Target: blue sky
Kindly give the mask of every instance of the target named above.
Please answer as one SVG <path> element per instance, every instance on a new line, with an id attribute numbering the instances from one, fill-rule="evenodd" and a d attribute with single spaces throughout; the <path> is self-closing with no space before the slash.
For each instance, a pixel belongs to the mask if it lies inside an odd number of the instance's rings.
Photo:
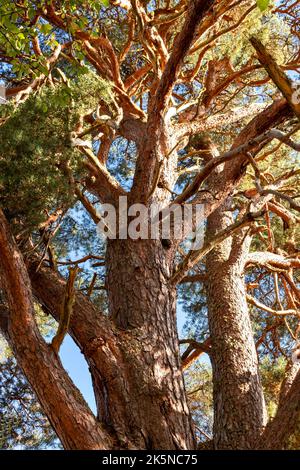
<path id="1" fill-rule="evenodd" d="M 96 408 L 91 379 L 87 364 L 82 354 L 77 346 L 68 334 L 61 347 L 60 352 L 60 356 L 63 364 L 65 368 L 74 382 L 80 390 L 82 394 L 88 403 L 90 407 L 95 414 Z"/>

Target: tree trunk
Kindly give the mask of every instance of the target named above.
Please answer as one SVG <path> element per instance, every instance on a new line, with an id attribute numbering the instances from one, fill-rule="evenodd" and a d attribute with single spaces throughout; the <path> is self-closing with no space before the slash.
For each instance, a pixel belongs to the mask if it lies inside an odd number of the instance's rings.
<path id="1" fill-rule="evenodd" d="M 121 436 L 126 433 L 127 438 L 136 448 L 157 449 L 194 449 L 194 440 L 190 414 L 187 405 L 179 355 L 176 320 L 176 290 L 170 286 L 168 281 L 173 264 L 173 248 L 164 248 L 160 240 L 128 240 L 112 240 L 108 242 L 107 255 L 107 281 L 110 315 L 118 337 L 118 343 L 122 358 L 119 373 L 122 377 L 123 385 L 122 413 L 115 417 L 116 397 L 107 408 L 110 422 Z M 107 384 L 106 393 L 109 401 L 114 388 L 114 384 Z M 103 403 L 98 407 L 103 409 Z"/>
<path id="2" fill-rule="evenodd" d="M 214 406 L 214 444 L 216 449 L 248 449 L 252 447 L 255 441 L 262 431 L 266 422 L 266 413 L 263 393 L 258 370 L 258 361 L 247 304 L 243 273 L 246 258 L 249 248 L 250 238 L 245 231 L 238 236 L 230 237 L 208 254 L 206 263 L 207 273 L 207 294 L 209 327 L 212 340 L 212 348 L 211 355 L 213 374 Z M 227 212 L 225 203 L 208 218 L 208 237 L 212 236 L 219 231 L 232 223 L 232 213 Z"/>
<path id="3" fill-rule="evenodd" d="M 19 363 L 30 382 L 61 441 L 67 449 L 126 449 L 193 449 L 195 444 L 191 418 L 187 404 L 180 362 L 176 323 L 176 296 L 174 288 L 170 288 L 169 279 L 173 264 L 173 248 L 165 248 L 160 240 L 117 240 L 108 242 L 107 255 L 107 279 L 111 319 L 106 318 L 93 307 L 85 296 L 77 294 L 70 326 L 70 331 L 86 358 L 92 375 L 98 411 L 98 420 L 94 418 L 78 391 L 67 375 L 54 351 L 40 336 L 34 321 L 31 287 L 22 258 L 9 232 L 8 226 L 4 221 L 0 246 L 2 271 L 5 281 L 4 287 L 8 296 L 10 313 L 6 331 Z M 28 268 L 35 297 L 58 319 L 66 283 L 48 268 L 42 268 L 37 271 L 34 263 Z M 17 254 L 18 265 L 9 268 L 9 261 L 14 250 Z M 6 315 L 0 315 L 4 323 Z M 25 345 L 30 339 L 30 347 Z"/>
<path id="4" fill-rule="evenodd" d="M 260 437 L 257 443 L 257 448 L 266 450 L 270 449 L 275 450 L 283 450 L 288 445 L 289 439 L 299 427 L 300 403 L 299 397 L 300 395 L 300 367 L 299 362 L 295 364 L 288 364 L 285 376 L 281 386 L 279 401 L 278 407 L 274 418 L 269 421 L 263 433 Z"/>
<path id="5" fill-rule="evenodd" d="M 133 240 L 129 238 L 124 240 L 108 240 L 106 255 L 106 283 L 109 307 L 109 318 L 104 320 L 100 313 L 91 311 L 90 307 L 85 312 L 87 300 L 77 296 L 70 326 L 70 332 L 82 351 L 89 365 L 93 381 L 99 421 L 108 429 L 116 448 L 151 449 L 195 449 L 195 442 L 190 413 L 187 404 L 179 353 L 176 317 L 176 288 L 171 284 L 170 279 L 174 266 L 175 243 L 168 240 Z M 176 160 L 176 152 L 171 152 L 168 159 L 164 159 L 162 149 L 174 147 L 171 137 L 166 133 L 162 132 L 156 144 L 156 155 L 165 163 L 159 173 L 163 188 L 157 188 L 155 196 L 151 197 L 151 184 L 148 193 L 150 198 L 166 205 L 170 202 L 170 193 L 164 186 L 173 185 L 176 178 L 174 167 Z M 56 282 L 49 289 L 49 271 L 46 279 L 42 268 L 38 273 L 33 269 L 31 275 L 35 295 L 56 317 L 60 307 L 56 300 L 63 296 L 63 287 Z M 153 145 L 153 138 L 151 134 L 145 142 L 145 147 Z"/>

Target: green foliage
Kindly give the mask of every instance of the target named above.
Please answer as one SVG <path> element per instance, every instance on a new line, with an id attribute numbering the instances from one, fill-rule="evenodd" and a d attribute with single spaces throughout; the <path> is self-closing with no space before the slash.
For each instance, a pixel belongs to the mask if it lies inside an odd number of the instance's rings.
<path id="1" fill-rule="evenodd" d="M 230 57 L 231 64 L 236 67 L 240 67 L 247 64 L 253 54 L 253 48 L 248 40 L 252 36 L 256 36 L 268 47 L 272 44 L 272 56 L 280 63 L 284 62 L 285 55 L 287 55 L 287 47 L 275 39 L 279 30 L 282 36 L 288 38 L 290 31 L 288 25 L 279 17 L 267 12 L 262 16 L 260 11 L 254 9 L 246 18 L 241 25 L 238 30 L 234 30 L 223 36 L 218 40 L 215 53 L 221 58 L 225 56 Z"/>
<path id="2" fill-rule="evenodd" d="M 113 99 L 112 84 L 109 82 L 103 79 L 94 73 L 87 69 L 85 74 L 79 74 L 70 84 L 69 92 L 74 102 L 73 107 L 77 114 L 81 114 L 88 111 L 90 109 L 96 109 L 100 98 L 109 105 Z"/>
<path id="3" fill-rule="evenodd" d="M 37 55 L 32 53 L 31 40 L 37 36 L 46 48 L 48 52 L 55 49 L 59 42 L 59 38 L 54 30 L 55 28 L 45 20 L 40 18 L 36 22 L 37 8 L 44 6 L 42 1 L 39 5 L 34 6 L 31 1 L 25 0 L 20 5 L 18 2 L 6 1 L 1 1 L 0 8 L 0 43 L 1 53 L 8 56 L 12 59 L 10 63 L 17 79 L 21 79 L 27 75 L 37 76 L 43 73 L 48 74 L 44 55 Z M 85 1 L 75 1 L 61 2 L 61 15 L 62 19 L 72 16 L 72 21 L 69 22 L 68 34 L 73 34 L 78 28 L 83 29 L 89 28 L 92 14 L 94 22 L 96 20 L 101 10 L 109 5 L 109 0 L 90 0 L 89 2 Z M 27 17 L 24 21 L 24 10 L 27 10 Z"/>
<path id="4" fill-rule="evenodd" d="M 266 402 L 268 413 L 270 417 L 274 417 L 277 408 L 279 397 L 281 383 L 284 377 L 285 369 L 286 365 L 286 361 L 282 356 L 276 361 L 272 361 L 270 357 L 265 357 L 260 363 L 260 368 L 262 383 L 264 390 L 264 394 Z"/>
<path id="5" fill-rule="evenodd" d="M 0 335 L 0 449 L 14 449 L 18 448 L 31 449 L 61 448 L 59 441 L 41 407 L 37 401 L 36 397 L 31 388 L 17 364 L 9 347 L 4 338 Z M 38 304 L 35 304 L 35 317 L 40 332 L 47 341 L 52 336 L 55 329 L 55 320 L 50 316 L 45 315 Z"/>
<path id="6" fill-rule="evenodd" d="M 31 53 L 31 46 L 30 42 L 32 37 L 36 36 L 39 30 L 45 34 L 50 33 L 49 25 L 39 23 L 36 29 L 30 26 L 30 22 L 36 13 L 33 9 L 29 9 L 29 19 L 28 23 L 19 20 L 24 13 L 22 7 L 15 2 L 7 1 L 2 1 L 0 5 L 0 44 L 1 52 L 12 59 L 10 63 L 12 67 L 12 71 L 18 79 L 28 74 L 34 75 L 38 75 L 43 72 L 48 71 L 45 67 L 45 60 L 43 56 L 36 56 Z M 25 6 L 30 2 L 24 1 Z M 56 42 L 52 36 L 54 46 Z"/>
<path id="7" fill-rule="evenodd" d="M 213 427 L 213 401 L 212 378 L 212 372 L 209 363 L 202 361 L 197 361 L 185 374 L 185 382 L 189 404 L 193 417 L 196 428 L 196 434 L 200 442 L 205 441 L 212 435 Z"/>
<path id="8" fill-rule="evenodd" d="M 1 67 L 8 82 L 16 83 L 25 77 L 26 84 L 42 72 L 48 75 L 46 60 L 59 43 L 74 41 L 70 47 L 71 63 L 63 53 L 52 71 L 54 82 L 61 77 L 54 68 L 58 65 L 70 79 L 69 85 L 61 84 L 51 88 L 43 87 L 39 94 L 30 97 L 23 105 L 16 109 L 10 104 L 0 109 L 7 122 L 0 128 L 0 203 L 11 223 L 15 219 L 20 229 L 25 227 L 28 232 L 35 229 L 45 218 L 45 211 L 53 212 L 58 206 L 71 207 L 74 202 L 68 182 L 57 166 L 63 160 L 67 160 L 76 178 L 81 176 L 82 155 L 71 147 L 70 134 L 82 114 L 97 107 L 100 98 L 109 104 L 111 100 L 112 86 L 92 73 L 87 64 L 81 42 L 73 40 L 75 31 L 81 29 L 96 37 L 103 33 L 110 39 L 117 55 L 125 46 L 130 28 L 127 15 L 119 8 L 107 8 L 109 0 L 71 0 L 67 2 L 56 2 L 59 15 L 67 24 L 65 32 L 41 18 L 31 27 L 37 9 L 45 3 L 23 0 L 21 8 L 17 2 L 2 1 L 0 7 L 0 50 L 12 59 Z M 55 439 L 48 429 L 49 424 L 43 415 L 29 387 L 11 357 L 7 357 L 0 369 L 0 383 L 7 384 L 5 390 L 0 384 L 0 439 L 3 448 L 13 448 L 20 445 L 29 448 L 40 448 Z M 282 63 L 292 56 L 289 49 L 292 41 L 288 23 L 282 17 L 270 14 L 272 2 L 268 0 L 257 0 L 257 6 L 238 27 L 216 39 L 204 59 L 204 64 L 211 60 L 221 60 L 228 56 L 234 69 L 238 70 L 251 63 L 254 51 L 249 41 L 250 36 L 255 35 L 272 50 L 272 54 L 278 63 Z M 65 217 L 58 233 L 52 241 L 55 254 L 59 259 L 80 257 L 88 253 L 103 254 L 104 248 L 96 235 L 95 227 L 85 213 L 76 205 Z M 208 435 L 212 433 L 213 408 L 212 397 L 212 374 L 209 364 L 198 361 L 185 374 L 189 403 L 197 426 L 199 440 L 203 439 L 200 429 Z M 179 300 L 188 315 L 184 335 L 201 341 L 208 336 L 207 302 L 204 284 L 179 285 Z M 126 189 L 130 188 L 136 157 L 136 147 L 122 138 L 116 138 L 110 150 L 107 167 Z M 269 413 L 272 417 L 276 409 L 284 361 L 266 357 L 260 351 L 262 377 Z M 146 62 L 144 52 L 138 43 L 134 43 L 120 68 L 121 75 L 124 79 Z M 229 102 L 234 107 L 262 98 L 259 91 L 239 89 L 235 82 L 228 87 Z M 98 273 L 97 286 L 103 286 L 105 281 L 105 267 L 94 268 L 93 261 L 81 265 L 81 287 L 87 288 L 94 272 Z M 275 177 L 284 172 L 284 160 L 291 162 L 290 151 L 284 151 L 277 160 L 260 163 L 261 170 L 266 173 L 270 164 Z M 234 136 L 238 134 L 241 123 L 214 136 L 220 150 L 228 149 Z M 284 247 L 290 236 L 282 225 L 282 221 L 274 216 L 272 223 L 276 228 L 275 247 Z M 258 338 L 271 317 L 252 308 L 251 315 Z M 221 30 L 237 23 L 243 14 L 245 5 L 241 2 L 230 13 L 228 24 L 222 19 Z M 48 338 L 54 321 L 38 312 L 37 320 L 42 334 Z M 106 290 L 94 290 L 91 299 L 105 311 L 106 305 Z M 44 56 L 36 56 L 32 50 L 31 39 L 38 36 Z M 254 186 L 253 172 L 250 168 L 239 191 Z M 267 243 L 256 237 L 252 249 L 265 249 L 268 243 L 267 234 L 263 233 Z M 265 77 L 265 72 L 259 70 L 242 79 L 255 81 Z M 263 283 L 262 292 L 274 289 L 270 275 Z M 276 91 L 276 86 L 265 84 L 265 100 Z M 184 17 L 172 26 L 171 38 L 180 30 Z M 198 60 L 199 51 L 184 63 L 188 67 Z M 279 332 L 282 339 L 288 337 L 284 324 Z M 23 8 L 28 8 L 28 20 L 25 21 Z M 224 79 L 228 75 L 225 70 L 218 80 Z M 196 97 L 199 89 L 192 83 Z M 179 95 L 184 96 L 182 83 Z M 182 177 L 182 185 L 188 180 Z M 67 267 L 59 270 L 64 274 Z M 93 197 L 85 193 L 94 203 Z M 201 73 L 207 73 L 204 66 Z M 39 240 L 34 233 L 34 241 Z"/>
<path id="9" fill-rule="evenodd" d="M 263 12 L 268 9 L 270 2 L 270 0 L 257 0 L 257 5 L 262 12 Z"/>
<path id="10" fill-rule="evenodd" d="M 59 442 L 30 387 L 16 363 L 12 357 L 8 357 L 5 361 L 0 362 L 0 449 L 10 449 L 23 448 L 29 450 L 33 450 L 51 448 L 60 448 Z"/>
<path id="11" fill-rule="evenodd" d="M 29 97 L 24 104 L 15 109 L 7 120 L 0 128 L 0 204 L 4 207 L 8 218 L 20 221 L 29 229 L 36 227 L 45 219 L 45 211 L 60 207 L 67 207 L 72 204 L 73 198 L 68 182 L 59 168 L 59 164 L 63 161 L 68 161 L 75 176 L 80 174 L 82 155 L 71 146 L 70 134 L 79 119 L 79 115 L 90 109 L 95 109 L 100 96 L 109 103 L 111 86 L 91 73 L 86 73 L 68 86 L 62 84 L 52 88 L 43 88 L 40 93 Z M 6 106 L 2 106 L 0 111 L 7 112 Z"/>
<path id="12" fill-rule="evenodd" d="M 5 209 L 9 219 L 20 218 L 32 228 L 42 222 L 44 218 L 44 211 L 56 205 L 70 204 L 71 196 L 67 183 L 57 166 L 61 158 L 75 160 L 76 156 L 70 145 L 70 119 L 65 119 L 69 111 L 68 96 L 66 88 L 62 87 L 58 90 L 45 89 L 40 95 L 30 97 L 23 105 L 19 107 L 0 129 L 1 152 L 0 159 L 0 201 Z"/>

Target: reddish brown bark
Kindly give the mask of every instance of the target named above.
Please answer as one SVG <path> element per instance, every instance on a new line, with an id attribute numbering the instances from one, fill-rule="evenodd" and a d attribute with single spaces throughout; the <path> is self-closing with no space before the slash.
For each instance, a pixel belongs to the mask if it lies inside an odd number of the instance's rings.
<path id="1" fill-rule="evenodd" d="M 210 174 L 207 180 L 207 188 L 204 190 L 200 190 L 193 201 L 204 205 L 204 216 L 206 217 L 228 197 L 241 180 L 245 173 L 249 161 L 243 152 L 233 160 L 226 163 L 221 171 L 216 170 Z M 278 125 L 292 114 L 286 100 L 278 100 L 271 105 L 252 119 L 249 123 L 240 133 L 235 140 L 231 148 L 233 149 L 261 134 L 272 127 Z M 253 156 L 261 147 L 251 150 Z"/>
<path id="2" fill-rule="evenodd" d="M 113 440 L 92 414 L 79 391 L 72 382 L 63 368 L 59 359 L 50 346 L 41 337 L 34 319 L 34 309 L 30 283 L 22 257 L 10 233 L 9 227 L 1 210 L 0 211 L 0 265 L 1 283 L 5 291 L 9 312 L 7 327 L 5 332 L 19 365 L 28 379 L 52 425 L 65 448 L 70 449 L 101 449 L 113 447 Z"/>
<path id="3" fill-rule="evenodd" d="M 109 242 L 107 254 L 107 284 L 110 309 L 110 319 L 106 318 L 82 295 L 77 295 L 70 327 L 70 332 L 86 357 L 92 375 L 98 411 L 98 419 L 95 424 L 88 409 L 84 410 L 95 426 L 108 430 L 103 436 L 90 429 L 86 442 L 80 429 L 69 429 L 69 413 L 79 405 L 70 398 L 64 412 L 63 423 L 54 421 L 57 414 L 62 418 L 65 399 L 60 395 L 59 406 L 55 411 L 55 404 L 43 394 L 47 387 L 40 388 L 45 379 L 36 381 L 37 374 L 27 364 L 32 362 L 32 357 L 21 356 L 17 348 L 23 348 L 15 336 L 10 335 L 10 341 L 18 359 L 51 422 L 66 448 L 123 448 L 192 449 L 195 445 L 190 415 L 187 405 L 179 359 L 175 311 L 175 287 L 168 282 L 173 270 L 173 246 L 166 247 L 159 241 L 143 241 L 117 240 Z M 51 313 L 54 317 L 58 318 L 64 293 L 64 281 L 43 267 L 37 273 L 33 263 L 29 270 L 35 296 Z M 207 215 L 232 191 L 241 176 L 244 160 L 241 155 L 234 167 L 225 165 L 223 172 L 216 171 L 209 181 L 209 186 L 213 189 L 213 183 L 218 182 L 206 202 L 205 209 Z M 167 204 L 171 196 L 165 186 L 172 186 L 175 176 L 176 155 L 172 154 L 165 162 L 161 174 L 160 184 L 155 193 L 155 198 Z M 285 104 L 277 105 L 249 124 L 243 138 L 247 139 L 281 119 Z M 162 133 L 155 149 L 156 155 L 163 160 L 167 148 L 173 148 L 171 137 Z M 251 406 L 257 423 L 251 422 L 252 435 L 261 427 L 262 418 L 256 405 Z M 51 374 L 51 362 L 47 356 L 40 362 L 43 373 Z M 251 355 L 247 368 L 254 373 L 256 363 Z M 68 380 L 68 387 L 74 386 L 62 369 L 60 381 Z M 236 414 L 236 427 L 239 419 L 244 419 L 244 414 Z M 243 447 L 250 447 L 246 443 L 247 434 L 245 430 Z M 41 343 L 41 351 L 48 351 L 48 346 Z M 224 423 L 218 423 L 220 433 Z M 134 191 L 130 196 L 134 201 Z M 25 295 L 31 295 L 29 289 Z M 235 145 L 241 144 L 242 138 Z M 68 426 L 66 431 L 62 425 Z"/>
<path id="4" fill-rule="evenodd" d="M 70 325 L 70 332 L 87 360 L 93 380 L 98 414 L 95 418 L 64 370 L 57 356 L 41 337 L 34 320 L 33 293 L 39 303 L 58 320 L 65 290 L 65 281 L 42 265 L 38 271 L 36 261 L 30 261 L 27 270 L 1 211 L 0 213 L 0 263 L 2 284 L 8 306 L 1 307 L 0 324 L 21 366 L 65 448 L 76 449 L 194 449 L 195 441 L 183 383 L 176 330 L 175 285 L 169 281 L 174 273 L 174 243 L 164 244 L 160 241 L 118 240 L 108 242 L 106 265 L 109 306 L 109 319 L 98 311 L 85 296 L 77 294 Z M 172 190 L 177 179 L 177 151 L 184 148 L 181 138 L 227 124 L 228 115 L 210 115 L 209 104 L 236 76 L 230 75 L 218 86 L 214 86 L 209 100 L 204 100 L 203 118 L 192 113 L 192 123 L 183 114 L 172 121 L 167 112 L 171 93 L 196 34 L 198 40 L 235 2 L 192 0 L 188 5 L 182 28 L 175 39 L 169 42 L 170 54 L 154 23 L 136 3 L 136 9 L 146 23 L 137 31 L 142 44 L 144 35 L 148 43 L 144 53 L 151 64 L 136 72 L 123 83 L 117 54 L 107 35 L 101 33 L 96 37 L 89 31 L 74 30 L 74 39 L 80 42 L 86 58 L 101 77 L 112 81 L 119 112 L 104 123 L 113 129 L 113 134 L 136 142 L 138 152 L 133 185 L 128 195 L 130 203 L 154 200 L 169 204 Z M 215 447 L 219 449 L 246 449 L 254 446 L 265 425 L 265 411 L 243 278 L 248 239 L 242 240 L 235 236 L 224 241 L 207 256 L 207 288 L 214 382 L 215 422 Z M 235 156 L 234 160 L 211 160 L 177 201 L 204 204 L 204 217 L 208 217 L 208 237 L 227 227 L 228 218 L 223 203 L 231 195 L 244 174 L 249 160 L 244 146 Z M 84 182 L 87 189 L 98 196 L 102 202 L 109 202 L 117 206 L 118 197 L 126 192 L 93 153 L 83 147 L 89 176 Z M 285 100 L 278 100 L 250 121 L 233 142 L 232 151 L 248 143 L 291 115 L 291 110 Z M 299 413 L 299 406 L 293 406 L 294 400 L 298 400 L 298 374 L 276 416 L 265 430 L 265 443 L 278 448 L 286 437 L 279 425 L 286 417 L 295 421 Z M 149 116 L 129 97 L 128 84 L 154 67 L 154 78 L 149 87 Z M 40 14 L 55 27 L 69 32 L 69 20 L 51 1 Z M 248 109 L 229 111 L 233 123 L 248 116 Z M 82 194 L 74 191 L 97 223 L 96 211 Z M 44 74 L 20 95 L 25 96 L 44 83 Z M 251 147 L 253 156 L 269 141 Z M 110 139 L 101 141 L 107 154 Z M 62 50 L 60 45 L 51 60 L 55 61 Z M 149 45 L 154 47 L 153 54 L 147 57 Z M 95 124 L 90 114 L 90 124 Z M 157 63 L 156 54 L 162 59 Z M 291 103 L 289 90 L 287 101 Z"/>
<path id="5" fill-rule="evenodd" d="M 266 424 L 266 413 L 263 393 L 258 370 L 258 361 L 247 304 L 243 273 L 246 259 L 248 253 L 250 238 L 243 233 L 238 236 L 230 237 L 209 253 L 206 260 L 207 276 L 207 294 L 209 326 L 212 344 L 210 355 L 213 369 L 214 417 L 214 445 L 216 449 L 248 449 L 252 447 Z M 233 215 L 225 210 L 227 206 L 223 205 L 208 218 L 208 238 L 231 223 Z"/>
<path id="6" fill-rule="evenodd" d="M 80 347 L 89 365 L 93 380 L 99 419 L 109 428 L 118 448 L 192 449 L 195 445 L 190 415 L 186 400 L 179 355 L 176 321 L 176 293 L 174 287 L 170 287 L 168 281 L 173 265 L 173 250 L 164 248 L 161 241 L 146 241 L 117 240 L 108 242 L 107 263 L 108 269 L 107 280 L 111 319 L 106 318 L 94 308 L 89 300 L 81 294 L 77 295 L 70 325 L 70 333 Z M 64 281 L 48 269 L 43 268 L 36 272 L 34 264 L 29 268 L 34 294 L 44 306 L 57 318 L 64 291 Z"/>
<path id="7" fill-rule="evenodd" d="M 295 376 L 285 391 L 284 396 L 285 397 L 280 400 L 277 412 L 274 418 L 268 423 L 264 432 L 256 444 L 256 448 L 261 449 L 267 449 L 282 450 L 287 443 L 289 437 L 293 435 L 297 428 L 299 423 L 300 409 L 300 374 L 299 369 Z"/>
<path id="8" fill-rule="evenodd" d="M 173 266 L 173 249 L 164 248 L 160 240 L 148 241 L 117 240 L 109 242 L 107 253 L 108 271 L 107 275 L 109 302 L 112 321 L 118 329 L 122 338 L 121 348 L 127 376 L 128 411 L 131 416 L 139 446 L 150 448 L 193 448 L 193 432 L 185 395 L 179 356 L 176 321 L 176 293 L 174 288 L 170 287 L 168 279 Z"/>
<path id="9" fill-rule="evenodd" d="M 293 95 L 294 91 L 292 82 L 282 69 L 268 52 L 265 47 L 258 38 L 251 37 L 250 41 L 256 51 L 258 59 L 267 72 L 269 76 L 284 96 L 298 118 L 300 118 L 300 104 L 293 99 Z"/>

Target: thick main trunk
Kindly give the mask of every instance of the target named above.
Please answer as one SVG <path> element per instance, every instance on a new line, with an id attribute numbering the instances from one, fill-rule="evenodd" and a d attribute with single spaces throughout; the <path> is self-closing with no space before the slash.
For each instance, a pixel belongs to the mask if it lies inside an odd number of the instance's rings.
<path id="1" fill-rule="evenodd" d="M 247 449 L 252 447 L 255 441 L 262 431 L 266 422 L 266 414 L 263 394 L 258 369 L 258 362 L 247 304 L 243 273 L 246 256 L 249 248 L 249 240 L 244 235 L 229 238 L 207 255 L 207 289 L 209 325 L 212 342 L 211 356 L 213 371 L 214 409 L 214 443 L 216 449 Z M 208 219 L 208 237 L 230 224 L 232 217 L 222 206 Z"/>
<path id="2" fill-rule="evenodd" d="M 129 240 L 109 240 L 107 244 L 106 263 L 106 285 L 108 294 L 110 318 L 105 318 L 87 304 L 87 299 L 77 294 L 70 326 L 70 333 L 80 347 L 88 363 L 91 372 L 97 405 L 98 419 L 109 432 L 113 440 L 115 448 L 156 449 L 194 449 L 195 442 L 191 418 L 187 403 L 180 361 L 177 333 L 176 314 L 176 292 L 174 287 L 169 281 L 173 266 L 174 248 L 171 242 L 158 240 Z M 63 281 L 56 282 L 53 274 L 46 273 L 42 267 L 38 273 L 32 271 L 31 278 L 36 296 L 56 317 L 63 294 Z M 172 186 L 174 175 L 174 160 L 170 156 L 161 172 L 161 180 Z M 161 185 L 157 190 L 155 196 L 156 200 L 168 204 L 171 194 Z M 51 284 L 45 280 L 45 276 L 53 278 Z M 163 142 L 160 147 L 174 147 Z"/>
<path id="3" fill-rule="evenodd" d="M 195 445 L 190 415 L 187 405 L 179 357 L 176 322 L 176 290 L 169 286 L 168 280 L 173 262 L 173 249 L 164 248 L 161 241 L 148 241 L 116 240 L 108 242 L 107 257 L 107 283 L 111 318 L 107 318 L 94 308 L 90 301 L 81 294 L 77 293 L 70 324 L 70 332 L 87 360 L 92 375 L 98 411 L 99 420 L 109 432 L 114 442 L 114 447 L 121 449 L 127 448 L 192 449 Z M 41 268 L 37 273 L 34 263 L 29 270 L 35 296 L 56 317 L 63 299 L 65 282 L 57 274 L 46 268 Z"/>
<path id="4" fill-rule="evenodd" d="M 193 449 L 194 440 L 190 414 L 187 405 L 179 356 L 176 322 L 176 298 L 175 289 L 170 288 L 168 281 L 173 261 L 172 249 L 165 249 L 160 240 L 115 240 L 108 243 L 107 254 L 107 279 L 110 313 L 115 329 L 119 350 L 121 350 L 118 376 L 104 381 L 94 368 L 93 374 L 95 387 L 98 392 L 98 404 L 99 414 L 105 410 L 107 424 L 113 427 L 120 441 L 132 447 L 151 449 Z"/>

